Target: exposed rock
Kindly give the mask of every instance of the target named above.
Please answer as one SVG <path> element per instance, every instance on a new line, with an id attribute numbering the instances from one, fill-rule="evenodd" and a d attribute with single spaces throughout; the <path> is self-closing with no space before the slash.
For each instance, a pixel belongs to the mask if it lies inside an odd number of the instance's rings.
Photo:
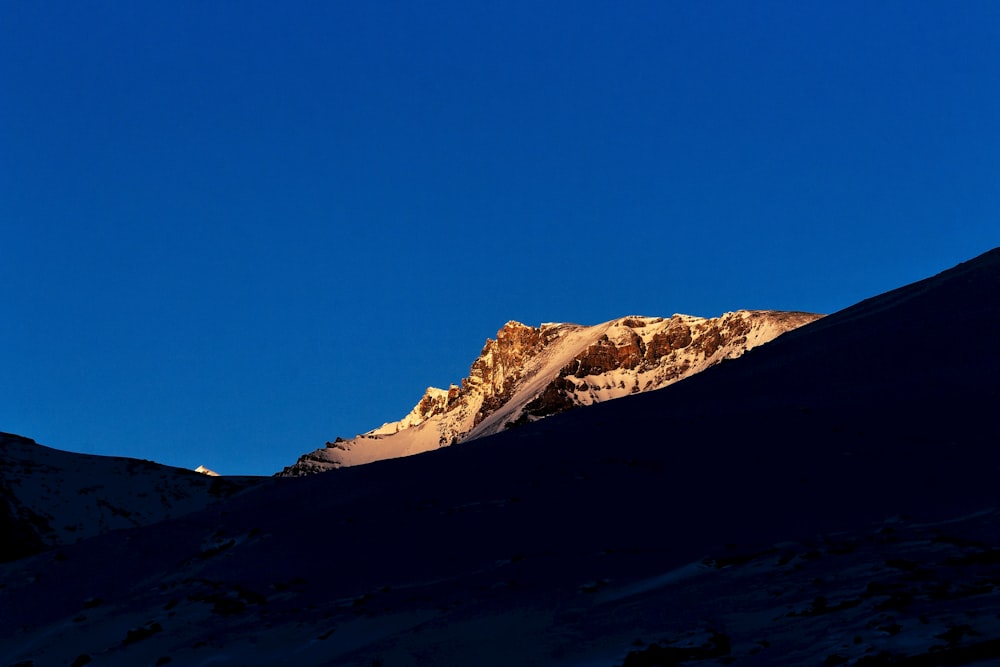
<path id="1" fill-rule="evenodd" d="M 496 340 L 487 339 L 486 343 L 478 358 L 472 365 L 469 377 L 463 384 L 467 391 L 481 390 L 482 401 L 474 420 L 475 425 L 508 402 L 518 381 L 523 377 L 529 359 L 538 354 L 551 339 L 544 337 L 541 330 L 511 320 L 498 331 Z"/>
<path id="2" fill-rule="evenodd" d="M 344 466 L 409 455 L 483 436 L 581 406 L 660 388 L 735 356 L 821 316 L 807 313 L 772 311 L 739 311 L 708 319 L 676 314 L 669 318 L 631 316 L 589 327 L 572 324 L 545 324 L 537 328 L 512 321 L 500 328 L 495 339 L 488 339 L 470 369 L 469 376 L 447 390 L 429 387 L 409 415 L 351 439 L 338 438 L 324 448 L 305 455 L 278 475 L 304 475 Z"/>
<path id="3" fill-rule="evenodd" d="M 589 387 L 585 384 L 577 385 L 561 375 L 548 384 L 541 394 L 526 405 L 524 412 L 525 416 L 539 418 L 567 411 L 578 405 L 570 398 L 576 391 L 586 391 Z M 510 422 L 515 425 L 519 422 Z"/>
<path id="4" fill-rule="evenodd" d="M 564 370 L 570 370 L 575 377 L 581 378 L 593 375 L 599 375 L 609 371 L 621 368 L 634 369 L 643 361 L 646 346 L 641 338 L 635 333 L 629 329 L 626 335 L 626 340 L 618 343 L 612 342 L 605 333 L 595 343 L 591 345 Z"/>
<path id="5" fill-rule="evenodd" d="M 682 349 L 691 344 L 692 338 L 690 328 L 681 318 L 673 317 L 668 322 L 667 326 L 653 334 L 646 348 L 645 359 L 649 367 L 653 366 L 672 351 Z"/>

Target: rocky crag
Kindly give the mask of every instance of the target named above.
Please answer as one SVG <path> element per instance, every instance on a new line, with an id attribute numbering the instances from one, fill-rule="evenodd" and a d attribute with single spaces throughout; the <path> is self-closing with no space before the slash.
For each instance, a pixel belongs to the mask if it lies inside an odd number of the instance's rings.
<path id="1" fill-rule="evenodd" d="M 743 310 L 710 319 L 678 314 L 668 318 L 630 316 L 591 326 L 562 323 L 534 327 L 511 321 L 501 328 L 494 339 L 489 339 L 472 365 L 468 377 L 447 389 L 429 388 L 410 413 L 401 419 L 350 439 L 339 438 L 304 456 L 278 474 L 282 476 L 303 475 L 380 460 L 411 455 L 488 435 L 581 406 L 661 388 L 767 342 L 781 334 L 818 319 L 821 315 L 799 312 Z"/>

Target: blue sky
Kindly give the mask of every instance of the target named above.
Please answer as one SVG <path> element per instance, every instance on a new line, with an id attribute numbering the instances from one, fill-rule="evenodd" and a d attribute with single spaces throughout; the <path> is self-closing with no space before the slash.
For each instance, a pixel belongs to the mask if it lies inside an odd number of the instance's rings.
<path id="1" fill-rule="evenodd" d="M 350 436 L 403 416 L 427 388 L 461 380 L 486 338 L 508 320 L 595 323 L 628 314 L 713 316 L 742 307 L 830 311 L 942 270 L 1000 244 L 1000 5 L 992 2 L 520 3 L 5 2 L 0 14 L 0 428 L 61 449 L 144 458 L 188 468 L 203 464 L 229 474 L 270 474 L 338 435 Z"/>

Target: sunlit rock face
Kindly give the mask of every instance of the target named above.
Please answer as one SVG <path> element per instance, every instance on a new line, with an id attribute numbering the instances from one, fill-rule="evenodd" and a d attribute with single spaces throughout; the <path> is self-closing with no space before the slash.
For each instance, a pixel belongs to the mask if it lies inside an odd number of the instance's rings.
<path id="1" fill-rule="evenodd" d="M 609 373 L 656 373 L 659 365 L 633 365 L 639 338 L 649 351 L 655 322 L 644 318 L 596 329 L 563 325 L 538 328 L 554 338 L 528 358 L 509 401 L 473 429 L 501 428 L 497 435 L 428 454 L 293 479 L 213 478 L 148 462 L 61 452 L 0 432 L 0 544 L 9 560 L 0 569 L 0 665 L 91 665 L 390 666 L 707 665 L 983 666 L 1000 664 L 1000 423 L 995 416 L 1000 387 L 999 249 L 931 278 L 875 296 L 672 386 L 504 429 L 521 402 L 550 393 L 573 405 Z M 397 434 L 369 442 L 390 445 L 471 407 L 461 386 L 435 393 Z M 702 361 L 717 339 L 691 319 L 678 318 L 672 324 L 681 344 L 659 337 L 659 357 L 686 354 Z M 928 321 L 948 323 L 961 342 L 935 356 L 943 337 Z M 738 326 L 732 321 L 716 330 L 721 344 Z M 741 318 L 751 344 L 754 318 Z M 612 358 L 620 368 L 596 374 Z M 609 355 L 610 342 L 627 352 Z"/>
<path id="2" fill-rule="evenodd" d="M 537 328 L 511 321 L 498 330 L 496 340 L 488 339 L 478 358 L 473 362 L 469 377 L 463 381 L 463 388 L 468 395 L 477 394 L 482 396 L 473 423 L 478 424 L 509 402 L 531 364 L 532 359 L 538 356 L 558 335 L 553 327 Z M 460 438 L 462 434 L 455 434 Z"/>
<path id="3" fill-rule="evenodd" d="M 411 412 L 403 418 L 349 439 L 338 438 L 321 449 L 305 455 L 278 475 L 303 475 L 385 459 L 406 456 L 478 438 L 576 408 L 664 387 L 724 361 L 735 357 L 782 334 L 819 318 L 818 314 L 767 310 L 730 312 L 713 319 L 676 314 L 669 318 L 629 316 L 593 326 L 548 323 L 535 327 L 512 321 L 504 325 L 493 339 L 488 339 L 470 369 L 469 376 L 448 389 L 428 388 Z"/>

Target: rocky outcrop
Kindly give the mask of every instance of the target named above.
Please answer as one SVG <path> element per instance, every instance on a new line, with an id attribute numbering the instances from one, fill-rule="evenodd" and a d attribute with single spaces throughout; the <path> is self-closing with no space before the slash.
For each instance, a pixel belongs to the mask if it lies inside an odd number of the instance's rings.
<path id="1" fill-rule="evenodd" d="M 540 352 L 553 338 L 553 330 L 531 327 L 512 320 L 497 332 L 496 340 L 488 339 L 478 358 L 472 364 L 469 377 L 463 381 L 463 389 L 469 393 L 481 393 L 482 399 L 474 419 L 475 425 L 508 402 L 527 369 L 529 360 Z"/>
<path id="2" fill-rule="evenodd" d="M 321 449 L 305 455 L 278 475 L 302 475 L 389 458 L 406 456 L 480 437 L 581 406 L 661 388 L 746 351 L 821 316 L 809 313 L 774 311 L 738 311 L 709 319 L 677 314 L 669 318 L 631 316 L 588 327 L 571 324 L 544 324 L 536 328 L 512 320 L 499 329 L 495 339 L 488 339 L 470 369 L 469 376 L 448 389 L 428 388 L 411 412 L 402 419 L 349 439 L 338 438 Z"/>

